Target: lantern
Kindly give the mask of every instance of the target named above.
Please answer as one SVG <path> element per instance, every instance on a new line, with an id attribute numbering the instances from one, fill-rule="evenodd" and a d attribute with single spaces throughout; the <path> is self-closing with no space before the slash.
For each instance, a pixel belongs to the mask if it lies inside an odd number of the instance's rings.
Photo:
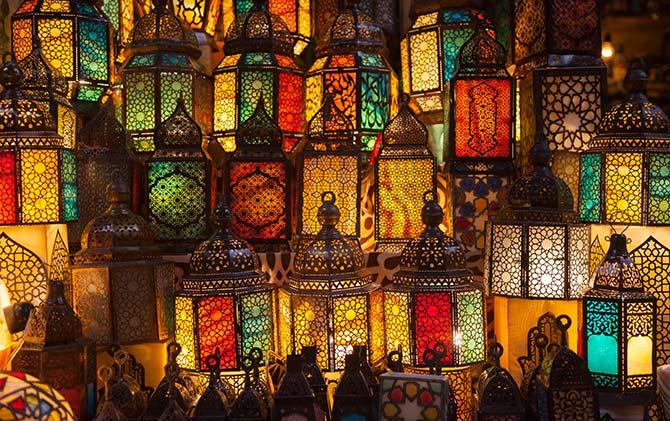
<path id="1" fill-rule="evenodd" d="M 478 27 L 473 34 L 462 46 L 458 58 L 458 68 L 450 83 L 450 142 L 449 158 L 456 161 L 467 162 L 478 162 L 509 161 L 513 158 L 515 107 L 515 85 L 513 79 L 506 70 L 506 55 L 504 49 L 484 28 Z"/>
<path id="2" fill-rule="evenodd" d="M 374 403 L 368 384 L 360 371 L 360 362 L 359 355 L 354 354 L 350 354 L 346 356 L 346 362 L 343 373 L 339 380 L 334 394 L 333 415 L 333 421 L 361 420 L 370 420 L 374 419 L 372 411 Z"/>
<path id="3" fill-rule="evenodd" d="M 512 421 L 526 421 L 524 404 L 519 389 L 514 379 L 509 372 L 500 366 L 500 356 L 502 355 L 503 349 L 501 345 L 497 343 L 492 346 L 490 352 L 493 358 L 493 364 L 484 370 L 479 379 L 477 387 L 478 405 L 477 413 L 478 421 L 497 421 L 501 420 Z"/>
<path id="4" fill-rule="evenodd" d="M 155 150 L 147 165 L 147 196 L 148 220 L 156 239 L 165 244 L 164 248 L 179 251 L 192 248 L 188 245 L 206 237 L 207 231 L 207 218 L 210 213 L 213 190 L 215 186 L 208 163 L 201 149 L 202 133 L 200 128 L 187 112 L 184 101 L 179 98 L 173 114 L 156 129 L 154 138 Z"/>
<path id="5" fill-rule="evenodd" d="M 317 346 L 304 346 L 302 349 L 302 358 L 303 360 L 302 371 L 306 378 L 311 389 L 315 396 L 315 401 L 318 406 L 316 414 L 318 419 L 320 419 L 319 414 L 326 419 L 324 420 L 330 420 L 330 406 L 327 395 L 327 383 L 324 375 L 317 363 Z"/>
<path id="6" fill-rule="evenodd" d="M 170 342 L 167 346 L 167 363 L 164 367 L 165 376 L 162 377 L 158 385 L 149 398 L 147 405 L 147 409 L 142 418 L 145 420 L 157 420 L 174 419 L 172 418 L 162 418 L 162 414 L 168 409 L 174 413 L 186 412 L 193 406 L 197 393 L 193 379 L 187 376 L 181 371 L 177 360 L 182 351 L 182 347 L 178 343 Z"/>
<path id="7" fill-rule="evenodd" d="M 584 341 L 584 355 L 595 384 L 598 389 L 623 393 L 634 393 L 647 390 L 656 390 L 656 356 L 655 341 L 656 297 L 644 291 L 640 273 L 628 254 L 626 236 L 622 234 L 613 234 L 610 238 L 610 247 L 605 257 L 596 270 L 593 288 L 584 295 L 583 305 L 584 323 L 583 335 Z"/>
<path id="8" fill-rule="evenodd" d="M 184 0 L 172 0 L 172 8 L 179 19 L 195 31 L 205 33 L 210 37 L 214 37 L 219 29 L 218 24 L 222 8 L 222 0 L 203 0 L 191 2 Z"/>
<path id="9" fill-rule="evenodd" d="M 196 60 L 200 53 L 194 34 L 166 6 L 167 0 L 156 0 L 154 9 L 139 20 L 132 31 L 128 49 L 129 58 L 122 71 L 123 95 L 123 123 L 131 138 L 132 149 L 137 152 L 149 153 L 154 151 L 154 133 L 159 124 L 171 116 L 180 97 L 184 100 L 185 107 L 206 134 L 211 131 L 211 82 L 201 70 Z"/>
<path id="10" fill-rule="evenodd" d="M 463 250 L 453 238 L 446 236 L 439 226 L 444 215 L 441 207 L 436 202 L 431 191 L 425 193 L 425 203 L 422 210 L 422 220 L 426 227 L 423 233 L 404 248 L 401 257 L 401 268 L 393 277 L 393 282 L 384 287 L 384 309 L 386 324 L 386 349 L 404 349 L 405 362 L 415 367 L 427 368 L 429 364 L 425 360 L 427 350 L 432 349 L 439 343 L 450 345 L 439 363 L 445 367 L 456 367 L 467 366 L 484 361 L 486 341 L 485 307 L 483 287 L 480 283 L 474 282 L 472 272 L 467 269 Z"/>
<path id="11" fill-rule="evenodd" d="M 234 236 L 231 230 L 232 214 L 231 209 L 219 202 L 212 215 L 213 235 L 199 245 L 191 256 L 189 274 L 183 280 L 183 290 L 177 293 L 175 313 L 176 323 L 176 339 L 182 344 L 184 352 L 178 356 L 178 363 L 185 369 L 196 372 L 207 372 L 207 357 L 220 349 L 220 367 L 226 377 L 232 381 L 234 390 L 242 390 L 243 375 L 241 363 L 243 357 L 256 347 L 263 351 L 259 360 L 267 359 L 267 353 L 275 349 L 274 316 L 274 287 L 268 283 L 268 276 L 261 271 L 258 257 L 248 244 Z"/>
<path id="12" fill-rule="evenodd" d="M 113 30 L 115 40 L 118 47 L 125 47 L 127 43 L 135 22 L 135 3 L 131 0 L 103 0 L 100 9 L 108 19 Z"/>
<path id="13" fill-rule="evenodd" d="M 79 418 L 91 418 L 95 414 L 96 404 L 96 364 L 95 349 L 92 342 L 82 337 L 82 323 L 65 299 L 63 283 L 59 281 L 50 281 L 48 295 L 45 301 L 32 312 L 27 324 L 21 348 L 12 362 L 12 369 L 25 372 L 37 376 L 55 387 L 67 400 Z"/>
<path id="14" fill-rule="evenodd" d="M 380 421 L 407 420 L 413 419 L 418 416 L 424 419 L 440 420 L 447 419 L 449 400 L 449 382 L 443 376 L 419 374 L 393 373 L 385 373 L 380 376 L 381 399 L 379 403 Z"/>
<path id="15" fill-rule="evenodd" d="M 294 64 L 290 34 L 286 25 L 278 16 L 269 12 L 265 1 L 257 0 L 251 10 L 236 19 L 228 31 L 224 48 L 225 56 L 214 71 L 214 137 L 228 153 L 235 149 L 235 133 L 253 114 L 259 99 L 263 100 L 265 111 L 282 130 L 287 147 L 292 148 L 302 136 L 302 100 L 303 72 Z M 287 4 L 294 0 L 281 0 Z"/>
<path id="16" fill-rule="evenodd" d="M 418 120 L 410 109 L 408 102 L 409 98 L 405 97 L 398 113 L 385 128 L 381 140 L 381 146 L 374 163 L 376 181 L 374 214 L 375 228 L 375 238 L 377 250 L 399 250 L 411 239 L 420 234 L 418 221 L 422 204 L 421 189 L 434 191 L 436 187 L 435 176 L 436 165 L 435 160 L 428 146 L 428 135 L 424 125 Z"/>
<path id="17" fill-rule="evenodd" d="M 383 130 L 386 124 L 397 112 L 398 79 L 385 57 L 385 44 L 382 30 L 370 17 L 361 12 L 355 2 L 342 2 L 347 4 L 341 7 L 338 15 L 322 41 L 316 52 L 317 59 L 306 75 L 305 94 L 305 104 L 306 120 L 310 121 L 317 113 L 322 102 L 327 96 L 331 95 L 335 105 L 351 122 L 356 140 L 363 151 L 371 151 L 379 135 Z"/>
<path id="18" fill-rule="evenodd" d="M 191 413 L 192 418 L 199 420 L 213 420 L 220 419 L 228 414 L 230 410 L 232 396 L 225 383 L 220 379 L 220 353 L 216 352 L 207 358 L 207 364 L 209 371 L 209 381 L 207 386 L 199 398 Z"/>
<path id="19" fill-rule="evenodd" d="M 291 354 L 287 356 L 287 371 L 278 387 L 275 397 L 275 406 L 273 410 L 273 419 L 280 421 L 287 421 L 298 419 L 309 421 L 325 420 L 322 412 L 316 401 L 315 396 L 302 370 L 303 361 L 300 355 Z"/>
<path id="20" fill-rule="evenodd" d="M 322 227 L 313 240 L 301 242 L 295 256 L 294 271 L 279 291 L 279 329 L 282 342 L 280 352 L 286 355 L 304 346 L 317 345 L 317 364 L 326 371 L 339 371 L 344 368 L 345 356 L 352 351 L 354 345 L 367 345 L 373 362 L 383 357 L 383 344 L 382 297 L 377 285 L 373 283 L 372 275 L 364 270 L 365 260 L 358 240 L 345 238 L 336 227 L 340 217 L 339 209 L 335 204 L 335 194 L 326 191 L 323 196 L 318 218 Z"/>
<path id="21" fill-rule="evenodd" d="M 173 264 L 159 259 L 159 250 L 154 246 L 152 232 L 146 221 L 129 210 L 130 193 L 126 183 L 121 180 L 121 175 L 117 170 L 106 190 L 106 196 L 109 207 L 101 214 L 91 220 L 83 231 L 80 251 L 74 255 L 72 271 L 73 295 L 73 307 L 81 318 L 84 334 L 99 343 L 117 342 L 127 344 L 166 341 L 173 333 L 172 310 L 173 306 L 174 276 Z"/>
<path id="22" fill-rule="evenodd" d="M 387 40 L 397 37 L 398 24 L 397 17 L 400 11 L 398 2 L 395 0 L 355 0 L 363 13 L 370 17 L 384 30 Z M 339 7 L 345 0 L 322 0 L 314 2 L 314 29 L 313 31 L 315 40 L 321 40 L 325 37 L 333 22 L 337 16 Z"/>
<path id="23" fill-rule="evenodd" d="M 271 417 L 272 405 L 268 400 L 266 394 L 267 390 L 263 390 L 259 391 L 258 387 L 261 383 L 259 378 L 258 365 L 261 361 L 258 357 L 263 355 L 261 354 L 254 356 L 253 348 L 249 355 L 245 356 L 240 364 L 244 371 L 244 386 L 231 407 L 230 418 L 233 421 L 267 421 Z M 260 352 L 259 348 L 255 348 L 255 350 Z"/>
<path id="24" fill-rule="evenodd" d="M 260 98 L 253 115 L 243 123 L 237 132 L 237 149 L 227 165 L 227 177 L 226 181 L 228 201 L 234 216 L 232 223 L 232 230 L 246 240 L 251 242 L 256 250 L 275 250 L 288 251 L 292 228 L 291 209 L 291 168 L 289 160 L 284 154 L 282 147 L 282 132 L 265 109 Z"/>
<path id="25" fill-rule="evenodd" d="M 50 385 L 28 374 L 17 372 L 8 373 L 3 371 L 0 375 L 0 418 L 6 420 L 43 419 L 56 419 L 66 421 L 72 421 L 76 419 L 71 407 L 63 396 Z"/>
<path id="26" fill-rule="evenodd" d="M 25 0 L 12 16 L 12 50 L 17 60 L 21 60 L 30 54 L 35 36 L 40 39 L 42 46 L 42 53 L 52 68 L 59 71 L 69 84 L 68 97 L 76 101 L 94 103 L 98 101 L 104 92 L 110 85 L 110 24 L 94 3 L 82 0 L 45 0 L 41 1 Z"/>

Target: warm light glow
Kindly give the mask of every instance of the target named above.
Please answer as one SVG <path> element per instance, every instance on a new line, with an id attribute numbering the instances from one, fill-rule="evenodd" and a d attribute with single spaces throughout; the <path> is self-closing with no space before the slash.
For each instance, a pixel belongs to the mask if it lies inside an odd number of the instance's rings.
<path id="1" fill-rule="evenodd" d="M 601 52 L 601 56 L 605 59 L 610 59 L 614 56 L 615 52 L 615 48 L 613 44 L 610 42 L 605 41 L 607 42 L 603 42 Z"/>

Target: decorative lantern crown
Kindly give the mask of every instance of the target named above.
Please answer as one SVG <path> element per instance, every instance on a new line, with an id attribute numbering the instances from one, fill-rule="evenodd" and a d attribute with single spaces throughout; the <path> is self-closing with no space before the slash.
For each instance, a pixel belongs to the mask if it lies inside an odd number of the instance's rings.
<path id="1" fill-rule="evenodd" d="M 622 234 L 612 234 L 610 240 L 610 246 L 606 255 L 594 272 L 594 289 L 606 289 L 624 291 L 643 291 L 643 287 L 641 275 L 628 253 L 626 236 Z"/>
<path id="2" fill-rule="evenodd" d="M 459 65 L 456 73 L 463 74 L 482 74 L 508 76 L 505 69 L 506 63 L 506 52 L 503 46 L 495 39 L 491 35 L 488 29 L 481 26 L 477 26 L 473 34 L 468 41 L 464 43 L 460 50 L 458 59 Z"/>
<path id="3" fill-rule="evenodd" d="M 358 151 L 358 147 L 354 135 L 354 128 L 349 118 L 336 106 L 332 95 L 327 95 L 321 107 L 309 122 L 307 134 L 305 138 L 306 143 L 305 147 L 315 151 L 333 151 L 337 150 Z"/>
<path id="4" fill-rule="evenodd" d="M 358 0 L 343 0 L 339 14 L 335 19 L 331 27 L 326 33 L 322 44 L 317 49 L 317 57 L 322 57 L 333 54 L 346 54 L 355 51 L 359 51 L 373 53 L 384 53 L 386 49 L 383 31 L 381 28 L 372 18 L 360 11 L 358 4 Z"/>
<path id="5" fill-rule="evenodd" d="M 67 102 L 68 85 L 60 70 L 52 68 L 46 60 L 42 52 L 40 39 L 35 36 L 33 38 L 33 49 L 27 56 L 18 62 L 18 64 L 24 74 L 22 89 L 26 92 L 32 94 L 34 97 L 47 99 L 54 98 L 62 102 Z"/>
<path id="6" fill-rule="evenodd" d="M 510 420 L 524 419 L 525 411 L 524 402 L 521 396 L 519 388 L 510 373 L 500 365 L 500 358 L 503 353 L 503 347 L 499 343 L 495 343 L 490 347 L 489 352 L 493 360 L 493 364 L 484 370 L 479 380 L 477 390 L 478 390 L 479 404 L 478 413 L 482 420 L 497 419 L 500 417 L 504 419 L 504 415 L 508 415 Z"/>
<path id="7" fill-rule="evenodd" d="M 177 104 L 175 110 L 170 117 L 159 125 L 154 136 L 154 143 L 158 154 L 159 149 L 175 149 L 180 150 L 189 149 L 200 154 L 201 148 L 202 132 L 200 127 L 191 117 L 186 109 L 183 99 L 181 97 L 177 99 Z"/>
<path id="8" fill-rule="evenodd" d="M 265 108 L 262 93 L 257 103 L 253 114 L 245 122 L 241 124 L 236 134 L 237 151 L 246 152 L 259 152 L 259 149 L 266 148 L 271 148 L 273 152 L 282 148 L 283 137 L 281 129 L 268 113 Z"/>
<path id="9" fill-rule="evenodd" d="M 235 19 L 230 26 L 226 35 L 224 50 L 226 55 L 240 54 L 247 52 L 269 52 L 289 56 L 293 55 L 293 44 L 291 34 L 285 22 L 278 16 L 268 11 L 267 0 L 254 0 L 253 5 L 249 11 Z"/>
<path id="10" fill-rule="evenodd" d="M 101 106 L 97 114 L 86 124 L 79 131 L 78 136 L 80 145 L 90 148 L 107 148 L 111 150 L 126 153 L 126 146 L 129 142 L 129 138 L 124 127 L 118 120 L 115 115 L 113 101 L 110 99 Z"/>
<path id="11" fill-rule="evenodd" d="M 136 24 L 130 36 L 131 41 L 129 47 L 133 53 L 138 53 L 162 51 L 180 52 L 188 55 L 193 58 L 199 57 L 201 53 L 198 47 L 197 40 L 192 30 L 185 25 L 167 6 L 167 0 L 153 0 L 154 8 L 151 12 L 143 16 Z"/>
<path id="12" fill-rule="evenodd" d="M 64 286 L 62 282 L 58 281 L 50 281 L 46 300 L 38 307 L 32 313 L 27 323 L 24 338 L 25 342 L 34 344 L 45 345 L 52 345 L 63 344 L 75 341 L 82 337 L 82 324 L 72 308 L 67 302 L 64 295 Z"/>
<path id="13" fill-rule="evenodd" d="M 403 92 L 399 110 L 395 117 L 385 126 L 383 133 L 383 142 L 381 146 L 381 152 L 388 145 L 392 145 L 390 154 L 401 154 L 401 151 L 408 150 L 414 153 L 421 152 L 427 148 L 428 144 L 428 135 L 427 130 L 424 124 L 420 122 L 409 106 L 410 96 Z M 421 151 L 416 150 L 421 148 Z"/>

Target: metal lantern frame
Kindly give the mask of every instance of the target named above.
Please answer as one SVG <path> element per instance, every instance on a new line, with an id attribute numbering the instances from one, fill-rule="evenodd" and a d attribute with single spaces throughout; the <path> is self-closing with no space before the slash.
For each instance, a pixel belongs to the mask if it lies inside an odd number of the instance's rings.
<path id="1" fill-rule="evenodd" d="M 484 369 L 479 379 L 477 386 L 477 397 L 478 401 L 477 416 L 478 421 L 497 421 L 501 419 L 508 421 L 526 421 L 526 413 L 525 404 L 522 398 L 518 385 L 510 373 L 505 369 L 500 366 L 500 357 L 503 352 L 503 347 L 498 342 L 491 346 L 489 352 L 494 362 Z"/>

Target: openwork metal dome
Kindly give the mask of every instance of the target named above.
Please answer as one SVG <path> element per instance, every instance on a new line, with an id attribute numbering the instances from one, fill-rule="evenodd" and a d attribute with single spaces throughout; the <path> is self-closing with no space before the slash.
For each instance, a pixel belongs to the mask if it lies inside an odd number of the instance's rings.
<path id="1" fill-rule="evenodd" d="M 504 48 L 491 34 L 488 28 L 479 25 L 471 37 L 463 45 L 460 50 L 458 59 L 460 64 L 457 72 L 462 74 L 475 73 L 480 74 L 484 73 L 493 75 L 498 74 L 507 76 L 505 69 L 507 56 Z"/>
<path id="2" fill-rule="evenodd" d="M 326 150 L 330 151 L 339 150 L 353 150 L 358 151 L 359 147 L 354 136 L 354 128 L 349 118 L 337 106 L 332 95 L 327 95 L 323 102 L 322 106 L 309 122 L 308 127 L 307 134 L 304 139 L 304 148 L 311 150 Z"/>
<path id="3" fill-rule="evenodd" d="M 34 36 L 33 41 L 33 49 L 27 56 L 18 62 L 18 64 L 24 74 L 22 86 L 22 90 L 34 99 L 54 99 L 69 104 L 67 99 L 68 89 L 68 83 L 59 70 L 51 67 L 46 60 L 42 52 L 40 39 Z"/>
<path id="4" fill-rule="evenodd" d="M 247 52 L 269 52 L 289 56 L 293 55 L 293 44 L 291 34 L 285 22 L 278 16 L 269 12 L 266 0 L 253 0 L 254 4 L 248 12 L 236 18 L 230 26 L 226 35 L 224 50 L 226 55 L 239 54 Z"/>
<path id="5" fill-rule="evenodd" d="M 252 155 L 261 154 L 265 155 L 272 154 L 277 150 L 281 150 L 283 137 L 281 129 L 268 113 L 264 105 L 262 94 L 257 103 L 253 114 L 245 122 L 241 124 L 236 133 L 236 142 L 237 144 L 236 153 L 241 152 L 243 155 L 248 154 Z"/>
<path id="6" fill-rule="evenodd" d="M 382 152 L 387 145 L 394 146 L 386 149 L 388 149 L 387 153 L 391 155 L 401 155 L 405 152 L 410 151 L 415 154 L 417 149 L 426 149 L 428 136 L 425 125 L 418 119 L 409 106 L 410 98 L 409 94 L 403 93 L 400 105 L 398 112 L 386 126 L 383 132 L 383 142 L 381 146 Z"/>
<path id="7" fill-rule="evenodd" d="M 509 372 L 500 366 L 500 358 L 503 352 L 503 347 L 499 343 L 495 343 L 489 348 L 489 353 L 492 357 L 493 363 L 482 372 L 477 387 L 477 392 L 479 400 L 479 407 L 477 413 L 481 420 L 507 419 L 512 420 L 520 420 L 525 419 L 525 407 L 519 388 L 514 379 Z"/>
<path id="8" fill-rule="evenodd" d="M 370 17 L 361 11 L 358 5 L 358 0 L 344 0 L 338 15 L 334 20 L 332 25 L 325 35 L 322 44 L 317 47 L 317 57 L 321 57 L 333 54 L 345 54 L 357 51 L 372 53 L 384 53 L 386 49 L 384 36 L 382 28 Z"/>
<path id="9" fill-rule="evenodd" d="M 612 234 L 610 238 L 610 246 L 607 253 L 595 270 L 594 281 L 594 290 L 599 289 L 626 291 L 643 291 L 643 287 L 641 275 L 628 253 L 626 236 L 622 234 Z"/>
<path id="10" fill-rule="evenodd" d="M 99 111 L 87 124 L 83 125 L 78 134 L 79 145 L 89 148 L 104 148 L 125 153 L 129 138 L 124 127 L 116 118 L 113 101 L 110 99 L 101 106 Z"/>
<path id="11" fill-rule="evenodd" d="M 147 52 L 166 51 L 188 54 L 190 57 L 195 58 L 199 57 L 201 53 L 198 47 L 197 40 L 192 30 L 185 25 L 167 6 L 167 0 L 153 0 L 154 8 L 151 12 L 143 16 L 136 24 L 130 36 L 130 41 L 129 48 L 134 54 Z"/>
<path id="12" fill-rule="evenodd" d="M 170 117 L 160 124 L 157 128 L 154 137 L 154 142 L 156 149 L 155 157 L 161 153 L 161 150 L 168 149 L 172 152 L 179 151 L 184 154 L 191 152 L 201 155 L 201 149 L 202 131 L 200 127 L 191 117 L 182 98 L 177 98 L 177 104 L 175 110 Z"/>
<path id="13" fill-rule="evenodd" d="M 24 337 L 24 341 L 31 344 L 48 345 L 66 344 L 77 340 L 82 337 L 82 325 L 74 310 L 67 302 L 64 295 L 64 286 L 62 282 L 58 281 L 50 281 L 46 300 L 32 312 L 26 326 Z"/>

